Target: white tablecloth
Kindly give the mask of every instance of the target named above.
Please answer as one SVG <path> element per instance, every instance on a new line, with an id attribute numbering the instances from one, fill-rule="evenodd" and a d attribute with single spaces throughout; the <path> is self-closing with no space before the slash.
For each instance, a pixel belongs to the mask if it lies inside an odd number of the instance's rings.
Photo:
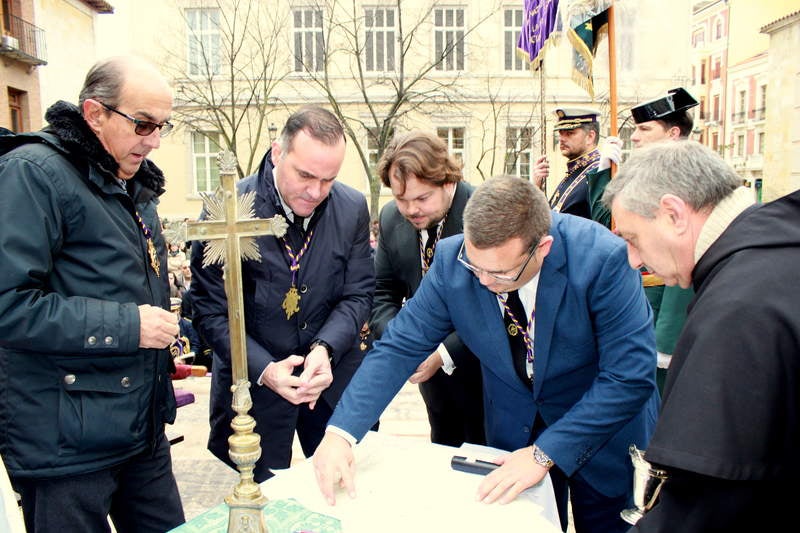
<path id="1" fill-rule="evenodd" d="M 337 492 L 335 506 L 328 505 L 318 489 L 310 460 L 295 465 L 262 484 L 262 489 L 267 498 L 294 498 L 311 510 L 339 518 L 345 533 L 444 532 L 524 531 L 530 533 L 560 533 L 558 517 L 549 475 L 538 485 L 527 490 L 508 505 L 477 503 L 475 496 L 483 476 L 451 470 L 450 463 L 453 454 L 486 459 L 506 452 L 472 445 L 456 448 L 437 445 L 410 438 L 397 437 L 371 432 L 355 449 L 356 463 L 356 499 L 352 500 L 342 489 Z"/>

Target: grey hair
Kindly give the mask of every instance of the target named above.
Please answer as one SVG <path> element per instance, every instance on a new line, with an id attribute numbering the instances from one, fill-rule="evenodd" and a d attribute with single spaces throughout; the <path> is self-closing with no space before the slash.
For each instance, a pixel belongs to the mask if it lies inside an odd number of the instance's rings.
<path id="1" fill-rule="evenodd" d="M 82 88 L 79 94 L 79 109 L 83 110 L 83 103 L 88 99 L 95 99 L 112 107 L 117 107 L 120 103 L 120 97 L 124 83 L 124 66 L 125 58 L 119 57 L 112 57 L 100 61 L 94 64 L 87 74 Z"/>
<path id="2" fill-rule="evenodd" d="M 609 208 L 616 199 L 623 209 L 647 218 L 654 218 L 662 197 L 666 194 L 676 195 L 697 211 L 714 207 L 741 185 L 741 179 L 727 163 L 714 151 L 694 141 L 676 140 L 656 143 L 634 150 L 630 158 L 621 166 L 620 171 L 606 186 L 602 201 Z"/>
<path id="3" fill-rule="evenodd" d="M 532 246 L 540 241 L 549 231 L 551 223 L 551 210 L 543 192 L 528 181 L 514 176 L 497 176 L 487 180 L 476 189 L 469 199 L 463 215 L 464 235 L 476 248 L 484 249 L 501 245 L 515 237 L 522 238 L 527 246 Z"/>
<path id="4" fill-rule="evenodd" d="M 292 149 L 293 140 L 300 131 L 304 131 L 314 139 L 330 146 L 336 145 L 341 139 L 345 139 L 343 126 L 337 117 L 326 109 L 316 106 L 304 106 L 289 117 L 282 130 L 279 140 L 282 157 L 286 156 Z"/>

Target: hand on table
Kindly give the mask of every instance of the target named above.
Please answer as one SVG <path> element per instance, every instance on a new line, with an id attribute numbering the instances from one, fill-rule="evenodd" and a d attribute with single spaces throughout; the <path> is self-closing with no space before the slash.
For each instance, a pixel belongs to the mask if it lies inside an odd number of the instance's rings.
<path id="1" fill-rule="evenodd" d="M 532 447 L 528 446 L 494 460 L 501 466 L 488 474 L 481 483 L 477 491 L 476 499 L 485 503 L 492 503 L 498 500 L 501 505 L 512 502 L 520 493 L 538 483 L 544 478 L 549 470 L 534 461 Z"/>
<path id="2" fill-rule="evenodd" d="M 316 480 L 319 488 L 329 505 L 335 505 L 336 501 L 335 495 L 336 485 L 345 489 L 352 500 L 356 497 L 354 480 L 355 472 L 355 463 L 353 451 L 349 442 L 339 435 L 327 431 L 312 458 Z"/>

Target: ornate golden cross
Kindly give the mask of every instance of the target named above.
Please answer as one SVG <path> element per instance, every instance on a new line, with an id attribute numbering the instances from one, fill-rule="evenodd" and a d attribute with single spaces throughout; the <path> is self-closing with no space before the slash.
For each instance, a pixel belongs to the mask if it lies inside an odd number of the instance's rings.
<path id="1" fill-rule="evenodd" d="M 232 371 L 232 408 L 237 414 L 231 423 L 234 433 L 229 439 L 229 454 L 241 474 L 232 494 L 224 499 L 230 508 L 228 532 L 267 532 L 261 509 L 267 500 L 254 480 L 253 470 L 261 452 L 259 435 L 253 432 L 256 423 L 248 413 L 252 404 L 249 389 L 242 284 L 241 260 L 261 260 L 255 237 L 262 235 L 284 236 L 287 228 L 286 220 L 278 214 L 270 219 L 254 218 L 254 191 L 237 197 L 236 188 L 236 158 L 232 152 L 226 151 L 218 155 L 221 185 L 213 195 L 204 194 L 203 199 L 207 220 L 187 223 L 187 239 L 206 241 L 203 260 L 203 267 L 223 263 L 225 293 L 227 298 Z"/>

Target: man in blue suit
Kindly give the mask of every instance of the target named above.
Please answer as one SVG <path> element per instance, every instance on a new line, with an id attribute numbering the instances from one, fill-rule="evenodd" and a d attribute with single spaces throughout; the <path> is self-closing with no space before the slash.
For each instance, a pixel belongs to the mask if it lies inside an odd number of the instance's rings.
<path id="1" fill-rule="evenodd" d="M 630 527 L 618 515 L 632 500 L 632 471 L 628 446 L 646 447 L 656 419 L 658 395 L 655 383 L 656 357 L 651 311 L 644 295 L 639 273 L 628 265 L 625 242 L 590 220 L 551 212 L 543 193 L 529 182 L 513 177 L 497 177 L 484 182 L 471 196 L 464 213 L 464 235 L 441 240 L 432 267 L 415 294 L 401 310 L 364 361 L 339 402 L 313 460 L 320 489 L 331 504 L 335 504 L 334 485 L 337 481 L 354 497 L 352 445 L 362 437 L 419 364 L 453 329 L 482 363 L 487 444 L 512 452 L 499 460 L 502 466 L 485 477 L 476 496 L 486 503 L 512 501 L 521 491 L 541 481 L 550 471 L 564 531 L 567 527 L 567 498 L 569 490 L 576 532 L 623 532 Z"/>
<path id="2" fill-rule="evenodd" d="M 257 217 L 285 216 L 290 223 L 285 237 L 264 236 L 257 239 L 262 261 L 242 261 L 242 282 L 249 379 L 253 380 L 251 414 L 257 423 L 255 431 L 261 435 L 262 454 L 253 472 L 258 483 L 272 476 L 270 469 L 290 467 L 293 439 L 296 432 L 305 455 L 310 457 L 321 439 L 333 407 L 364 356 L 367 345 L 361 346 L 359 331 L 370 315 L 375 279 L 369 239 L 369 216 L 366 201 L 362 193 L 335 181 L 346 153 L 343 127 L 332 113 L 318 107 L 305 107 L 289 117 L 279 139 L 273 142 L 257 173 L 238 182 L 238 194 L 255 193 L 254 211 Z M 202 268 L 204 242 L 194 242 L 192 254 L 193 281 L 191 287 L 194 325 L 214 350 L 211 389 L 209 451 L 234 468 L 228 453 L 228 438 L 231 434 L 231 358 L 226 298 L 221 267 Z"/>

